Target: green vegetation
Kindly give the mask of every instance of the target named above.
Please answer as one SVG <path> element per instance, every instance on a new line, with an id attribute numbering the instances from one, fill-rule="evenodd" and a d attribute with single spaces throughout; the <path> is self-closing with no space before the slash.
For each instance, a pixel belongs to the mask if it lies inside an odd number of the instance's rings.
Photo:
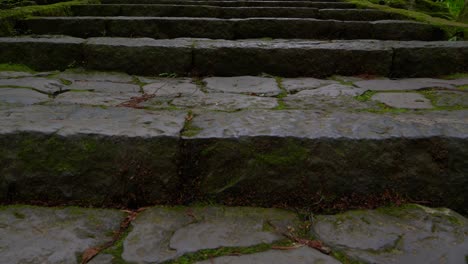
<path id="1" fill-rule="evenodd" d="M 405 8 L 404 4 L 402 4 L 407 2 L 403 0 L 387 0 L 389 1 L 381 0 L 345 0 L 345 1 L 356 4 L 358 7 L 363 8 L 377 9 L 383 11 L 402 15 L 414 20 L 430 24 L 438 27 L 445 31 L 447 38 L 454 40 L 459 40 L 464 38 L 468 38 L 468 24 L 466 24 L 454 21 L 456 18 L 450 15 L 448 11 L 444 13 L 449 17 L 442 18 L 433 16 L 437 15 L 428 11 L 420 10 L 413 10 L 410 8 Z M 426 10 L 431 10 L 431 4 L 426 3 Z M 429 0 L 424 0 L 427 2 L 432 2 Z M 422 1 L 414 1 L 420 3 Z M 388 2 L 394 3 L 392 5 Z"/>
<path id="2" fill-rule="evenodd" d="M 250 254 L 257 253 L 269 250 L 274 246 L 291 246 L 291 240 L 282 240 L 271 244 L 260 244 L 249 247 L 222 247 L 214 249 L 207 249 L 198 251 L 198 252 L 186 254 L 185 255 L 174 260 L 163 262 L 166 264 L 188 264 L 213 258 L 222 256 Z"/>
<path id="3" fill-rule="evenodd" d="M 99 3 L 99 0 L 74 0 L 72 1 L 59 3 L 48 5 L 38 5 L 28 6 L 19 8 L 4 10 L 0 10 L 0 36 L 10 36 L 16 34 L 15 27 L 18 20 L 31 16 L 66 16 L 71 15 L 71 9 L 70 7 L 74 5 Z"/>
<path id="4" fill-rule="evenodd" d="M 356 100 L 363 102 L 369 101 L 369 100 L 378 92 L 369 90 L 360 95 L 355 97 Z"/>
<path id="5" fill-rule="evenodd" d="M 0 64 L 0 71 L 14 71 L 21 72 L 34 73 L 35 71 L 28 67 L 24 65 L 20 64 Z"/>

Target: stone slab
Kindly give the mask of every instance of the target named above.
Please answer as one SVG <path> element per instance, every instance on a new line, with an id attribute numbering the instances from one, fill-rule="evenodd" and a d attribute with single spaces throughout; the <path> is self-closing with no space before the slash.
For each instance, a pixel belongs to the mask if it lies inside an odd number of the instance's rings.
<path id="1" fill-rule="evenodd" d="M 330 41 L 330 42 L 299 40 L 245 40 L 239 41 L 199 40 L 195 48 L 195 70 L 201 74 L 221 76 L 244 75 L 252 75 L 266 73 L 287 77 L 308 76 L 321 77 L 335 74 L 350 75 L 356 75 L 364 72 L 376 75 L 388 75 L 390 70 L 392 51 L 389 45 L 376 41 Z M 352 67 L 345 62 L 354 62 Z"/>
<path id="2" fill-rule="evenodd" d="M 428 99 L 421 94 L 417 93 L 398 93 L 390 92 L 388 93 L 378 93 L 372 96 L 372 100 L 380 102 L 391 107 L 399 108 L 414 109 L 429 109 L 434 108 L 429 99 Z"/>
<path id="3" fill-rule="evenodd" d="M 44 93 L 51 94 L 62 91 L 62 90 L 67 89 L 67 86 L 58 80 L 51 79 L 47 78 L 37 77 L 23 77 L 25 78 L 20 78 L 0 79 L 0 87 L 14 87 L 29 88 L 37 90 Z"/>
<path id="4" fill-rule="evenodd" d="M 0 163 L 10 165 L 0 168 L 0 198 L 5 201 L 17 202 L 46 201 L 50 203 L 76 203 L 103 206 L 117 203 L 127 206 L 151 203 L 161 200 L 175 199 L 173 190 L 179 185 L 177 163 L 179 135 L 184 125 L 185 112 L 175 111 L 168 111 L 151 112 L 127 108 L 113 108 L 69 106 L 33 106 L 0 110 Z"/>
<path id="5" fill-rule="evenodd" d="M 143 90 L 145 93 L 154 95 L 159 98 L 160 97 L 172 98 L 179 97 L 201 96 L 203 93 L 197 85 L 193 83 L 191 79 L 187 78 L 163 78 L 153 79 L 147 78 L 141 79 L 142 80 L 149 83 L 143 86 Z"/>
<path id="6" fill-rule="evenodd" d="M 192 59 L 192 42 L 188 39 L 162 40 L 157 40 L 145 38 L 136 38 L 132 39 L 122 38 L 92 38 L 87 41 L 83 51 L 84 53 L 85 67 L 91 69 L 109 71 L 122 71 L 131 74 L 143 74 L 152 75 L 162 73 L 176 73 L 182 75 L 186 75 L 190 70 Z"/>
<path id="7" fill-rule="evenodd" d="M 367 90 L 378 91 L 395 91 L 418 90 L 432 88 L 455 88 L 454 84 L 459 83 L 458 81 L 452 80 L 447 80 L 427 78 L 412 78 L 410 79 L 384 80 L 366 80 L 354 82 L 354 85 Z M 462 81 L 459 82 L 463 83 Z"/>
<path id="8" fill-rule="evenodd" d="M 364 93 L 366 90 L 359 88 L 354 87 L 352 86 L 337 84 L 330 84 L 315 89 L 309 90 L 304 90 L 290 96 L 291 97 L 304 97 L 317 96 L 332 97 L 334 98 L 342 96 L 358 96 Z"/>
<path id="9" fill-rule="evenodd" d="M 81 46 L 84 42 L 84 39 L 62 36 L 42 36 L 40 37 L 14 37 L 0 38 L 0 50 L 3 50 L 0 54 L 0 63 L 5 63 L 24 64 L 35 70 L 41 71 L 58 70 L 63 70 L 81 63 Z"/>
<path id="10" fill-rule="evenodd" d="M 259 204 L 270 204 L 302 201 L 302 197 L 316 197 L 316 191 L 334 197 L 381 195 L 388 189 L 417 200 L 444 201 L 445 205 L 462 210 L 466 193 L 464 186 L 467 182 L 465 166 L 468 124 L 466 111 L 447 111 L 395 114 L 349 113 L 317 108 L 313 110 L 250 110 L 231 113 L 213 112 L 196 112 L 191 124 L 195 131 L 182 138 L 190 151 L 187 155 L 196 164 L 187 171 L 198 181 L 188 184 L 200 187 L 200 192 L 223 201 L 254 201 Z"/>
<path id="11" fill-rule="evenodd" d="M 303 7 L 326 8 L 353 8 L 356 6 L 354 4 L 341 2 L 325 2 L 303 1 L 188 1 L 182 0 L 178 1 L 168 0 L 140 0 L 136 1 L 132 1 L 132 4 L 160 4 L 183 5 L 194 5 L 234 7 L 258 7 L 262 6 L 269 7 Z M 105 0 L 101 3 L 106 4 L 126 4 L 129 3 L 125 0 Z"/>
<path id="12" fill-rule="evenodd" d="M 409 113 L 403 115 L 335 112 L 329 115 L 319 111 L 272 111 L 257 111 L 245 111 L 237 113 L 221 113 L 215 112 L 203 113 L 193 119 L 193 125 L 202 128 L 195 138 L 236 138 L 261 136 L 307 138 L 311 139 L 324 138 L 375 139 L 387 139 L 395 137 L 406 138 L 444 137 L 465 138 L 468 131 L 468 116 L 467 111 L 445 112 L 429 112 L 421 114 L 413 114 Z"/>
<path id="13" fill-rule="evenodd" d="M 218 264 L 268 264 L 266 263 L 277 264 L 291 263 L 300 264 L 318 263 L 329 264 L 337 264 L 342 263 L 331 257 L 321 253 L 313 249 L 305 247 L 302 247 L 298 249 L 288 250 L 271 250 L 264 252 L 245 255 L 235 256 L 226 256 L 214 258 L 213 259 L 199 262 L 195 263 L 202 264 L 209 264 L 213 263 Z"/>
<path id="14" fill-rule="evenodd" d="M 133 16 L 166 17 L 205 17 L 228 18 L 268 17 L 293 17 L 297 18 L 302 17 L 318 17 L 318 9 L 305 7 L 224 7 L 216 6 L 182 5 L 160 4 L 156 5 L 144 4 L 128 4 L 122 5 L 108 4 L 106 5 L 84 5 L 72 6 L 72 10 L 75 16 Z"/>
<path id="15" fill-rule="evenodd" d="M 336 215 L 320 216 L 313 222 L 312 229 L 314 234 L 325 243 L 335 249 L 339 249 L 352 258 L 368 263 L 382 263 L 386 264 L 395 263 L 407 264 L 414 263 L 430 263 L 434 261 L 442 263 L 464 263 L 468 254 L 468 220 L 460 215 L 448 209 L 435 209 L 414 205 L 408 205 L 401 208 L 384 208 L 373 211 L 352 211 Z"/>
<path id="16" fill-rule="evenodd" d="M 272 109 L 278 106 L 278 102 L 276 98 L 272 98 L 257 96 L 237 94 L 210 93 L 202 96 L 196 96 L 182 97 L 176 98 L 170 102 L 172 106 L 179 107 L 183 107 L 195 109 L 199 110 L 204 109 L 212 110 L 229 111 L 236 111 L 246 109 Z"/>
<path id="17" fill-rule="evenodd" d="M 0 255 L 2 262 L 9 263 L 79 263 L 78 260 L 86 249 L 101 245 L 112 240 L 112 234 L 119 229 L 120 223 L 125 217 L 124 213 L 116 210 L 71 208 L 44 208 L 28 206 L 5 206 L 0 208 Z"/>
<path id="18" fill-rule="evenodd" d="M 275 79 L 273 78 L 268 78 L 249 76 L 243 76 L 239 77 L 212 77 L 204 79 L 203 81 L 206 82 L 206 90 L 214 92 L 247 94 L 262 96 L 275 96 L 281 93 L 281 91 Z"/>
<path id="19" fill-rule="evenodd" d="M 198 75 L 232 76 L 270 74 L 286 77 L 308 76 L 313 77 L 321 77 L 335 75 L 357 75 L 361 74 L 399 77 L 434 76 L 468 71 L 468 44 L 463 41 L 450 42 L 436 41 L 429 42 L 407 41 L 384 41 L 370 40 L 348 41 L 280 40 L 242 40 L 236 41 L 193 39 L 174 39 L 158 40 L 143 38 L 92 38 L 87 40 L 65 37 L 41 37 L 0 38 L 0 47 L 2 51 L 0 58 L 0 63 L 21 63 L 38 70 L 62 69 L 81 65 L 88 69 L 111 71 L 121 71 L 133 74 L 157 75 L 161 73 L 175 73 L 182 77 L 194 71 Z"/>
<path id="20" fill-rule="evenodd" d="M 0 88 L 0 102 L 7 103 L 7 104 L 28 105 L 43 103 L 49 101 L 50 99 L 48 95 L 35 91 L 31 89 L 13 88 Z"/>
<path id="21" fill-rule="evenodd" d="M 35 34 L 47 34 L 66 35 L 85 38 L 106 36 L 115 37 L 149 37 L 157 39 L 179 38 L 184 37 L 219 39 L 243 39 L 267 37 L 271 38 L 298 39 L 371 39 L 394 40 L 441 40 L 446 39 L 443 31 L 431 25 L 412 21 L 381 20 L 377 21 L 352 21 L 324 20 L 305 18 L 262 18 L 226 19 L 199 17 L 130 17 L 119 16 L 115 17 L 51 17 L 29 18 L 23 21 L 27 30 Z"/>
<path id="22" fill-rule="evenodd" d="M 432 100 L 432 101 L 435 106 L 444 107 L 468 107 L 468 94 L 467 92 L 445 91 L 431 91 L 430 93 Z"/>
<path id="23" fill-rule="evenodd" d="M 274 232 L 265 230 L 265 226 L 269 221 L 279 226 L 295 226 L 298 220 L 295 214 L 280 210 L 253 208 L 223 208 L 219 207 L 193 208 L 180 207 L 174 208 L 155 207 L 145 210 L 132 224 L 132 230 L 123 242 L 124 248 L 122 257 L 125 261 L 141 263 L 147 262 L 158 263 L 175 258 L 189 252 L 193 252 L 203 249 L 210 249 L 222 247 L 245 247 L 265 243 L 270 243 L 282 239 L 282 236 Z"/>
<path id="24" fill-rule="evenodd" d="M 84 69 L 77 69 L 73 70 L 67 70 L 56 75 L 54 77 L 58 79 L 63 79 L 68 80 L 74 82 L 102 82 L 123 83 L 133 83 L 133 78 L 129 75 L 124 73 L 118 72 L 99 72 L 87 71 Z"/>
<path id="25" fill-rule="evenodd" d="M 281 80 L 281 83 L 284 89 L 290 93 L 296 93 L 303 90 L 308 90 L 313 89 L 330 84 L 335 84 L 339 83 L 337 81 L 320 79 L 312 78 L 286 78 Z"/>

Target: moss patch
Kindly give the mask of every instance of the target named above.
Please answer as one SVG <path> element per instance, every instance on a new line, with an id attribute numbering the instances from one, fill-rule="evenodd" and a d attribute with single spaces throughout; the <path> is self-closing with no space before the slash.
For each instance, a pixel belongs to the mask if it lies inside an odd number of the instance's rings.
<path id="1" fill-rule="evenodd" d="M 249 247 L 223 247 L 215 249 L 211 249 L 201 250 L 197 252 L 187 254 L 174 260 L 163 262 L 165 264 L 188 264 L 210 259 L 217 257 L 233 255 L 243 255 L 256 253 L 263 252 L 269 250 L 274 246 L 290 246 L 292 241 L 286 240 L 282 240 L 271 244 L 266 244 L 264 243 Z"/>
<path id="2" fill-rule="evenodd" d="M 16 34 L 15 27 L 18 20 L 23 19 L 29 16 L 68 16 L 72 14 L 70 7 L 74 5 L 85 4 L 95 4 L 99 3 L 99 0 L 74 0 L 72 1 L 59 3 L 48 5 L 41 5 L 29 6 L 6 10 L 0 10 L 0 36 L 10 36 Z"/>
<path id="3" fill-rule="evenodd" d="M 20 64 L 0 64 L 0 71 L 13 71 L 20 72 L 35 73 L 35 71 L 28 67 L 28 66 Z"/>
<path id="4" fill-rule="evenodd" d="M 396 8 L 390 6 L 377 4 L 370 1 L 364 0 L 344 0 L 348 2 L 355 4 L 361 8 L 367 8 L 380 10 L 405 16 L 411 19 L 422 22 L 430 24 L 438 27 L 445 31 L 447 38 L 456 39 L 463 39 L 468 37 L 468 24 L 466 24 L 432 16 L 427 14 L 411 10 Z"/>

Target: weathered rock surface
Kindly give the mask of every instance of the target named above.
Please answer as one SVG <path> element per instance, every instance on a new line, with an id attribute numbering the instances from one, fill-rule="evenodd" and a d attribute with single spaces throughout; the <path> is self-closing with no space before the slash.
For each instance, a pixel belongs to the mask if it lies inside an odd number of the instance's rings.
<path id="1" fill-rule="evenodd" d="M 46 102 L 50 100 L 49 96 L 34 90 L 25 88 L 0 88 L 0 102 L 6 103 L 14 105 L 30 105 L 38 103 L 42 103 Z"/>
<path id="2" fill-rule="evenodd" d="M 246 247 L 264 243 L 270 243 L 284 238 L 272 230 L 268 223 L 269 222 L 279 226 L 294 226 L 298 221 L 295 215 L 282 210 L 253 208 L 223 208 L 219 207 L 193 208 L 172 208 L 156 207 L 145 210 L 132 224 L 133 228 L 123 243 L 124 247 L 122 258 L 126 261 L 140 263 L 158 263 L 175 258 L 189 252 L 195 252 L 202 249 L 211 249 L 221 247 Z"/>
<path id="3" fill-rule="evenodd" d="M 213 92 L 234 93 L 246 94 L 262 96 L 275 96 L 282 92 L 281 91 L 278 86 L 275 79 L 271 78 L 266 78 L 250 76 L 243 76 L 241 77 L 214 77 L 203 79 L 206 83 L 206 89 Z"/>
<path id="4" fill-rule="evenodd" d="M 455 88 L 455 85 L 463 85 L 465 81 L 463 78 L 457 81 L 453 80 L 434 79 L 428 78 L 413 78 L 411 79 L 389 80 L 367 80 L 355 82 L 354 84 L 359 87 L 367 90 L 380 91 L 386 91 L 409 90 L 417 90 L 431 88 Z"/>
<path id="5" fill-rule="evenodd" d="M 44 208 L 28 206 L 9 206 L 0 208 L 0 257 L 4 263 L 49 263 L 53 264 L 66 263 L 80 263 L 79 260 L 86 249 L 99 246 L 112 240 L 112 234 L 119 229 L 120 222 L 124 219 L 125 214 L 116 210 L 98 209 L 85 209 L 72 207 L 68 208 Z"/>
<path id="6" fill-rule="evenodd" d="M 401 208 L 380 209 L 372 211 L 352 211 L 337 215 L 323 216 L 318 216 L 312 225 L 312 232 L 325 243 L 335 249 L 340 250 L 354 259 L 368 263 L 381 263 L 385 264 L 396 263 L 402 264 L 423 263 L 464 263 L 468 254 L 468 220 L 460 215 L 448 209 L 433 209 L 416 205 L 408 205 Z"/>
<path id="7" fill-rule="evenodd" d="M 372 96 L 372 100 L 380 102 L 391 107 L 399 108 L 416 109 L 430 109 L 434 107 L 431 103 L 429 99 L 420 94 L 416 93 L 400 93 L 390 92 L 388 93 L 378 93 Z"/>
<path id="8" fill-rule="evenodd" d="M 218 264 L 254 264 L 261 263 L 282 264 L 286 263 L 305 264 L 315 263 L 332 264 L 339 264 L 340 262 L 333 258 L 313 249 L 305 247 L 302 247 L 298 249 L 288 250 L 272 250 L 264 252 L 238 256 L 227 256 L 215 258 L 197 263 L 202 264 L 209 264 L 213 263 Z"/>

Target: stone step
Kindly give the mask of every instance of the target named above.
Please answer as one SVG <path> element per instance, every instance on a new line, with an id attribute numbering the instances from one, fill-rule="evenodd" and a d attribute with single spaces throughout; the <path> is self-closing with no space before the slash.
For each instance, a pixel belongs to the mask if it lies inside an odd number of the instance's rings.
<path id="1" fill-rule="evenodd" d="M 84 39 L 60 36 L 25 37 L 0 38 L 0 63 L 18 63 L 27 65 L 37 70 L 62 70 L 67 68 L 80 66 L 90 69 L 119 71 L 135 74 L 143 74 L 176 73 L 180 75 L 211 75 L 226 76 L 255 75 L 266 73 L 281 76 L 328 76 L 336 74 L 347 75 L 366 74 L 399 77 L 434 76 L 468 71 L 468 42 L 460 41 L 455 42 L 443 41 L 426 42 L 416 41 L 384 41 L 370 40 L 348 41 L 275 40 L 240 40 L 236 41 L 195 39 L 183 39 L 157 40 L 145 38 L 96 38 Z"/>
<path id="2" fill-rule="evenodd" d="M 303 7 L 224 7 L 208 6 L 186 5 L 129 5 L 107 4 L 109 5 L 79 5 L 71 7 L 72 11 L 75 16 L 135 16 L 166 17 L 203 17 L 226 18 L 272 17 L 306 18 L 331 19 L 357 21 L 390 20 L 393 19 L 403 19 L 403 17 L 394 14 L 372 9 L 322 9 Z"/>
<path id="3" fill-rule="evenodd" d="M 38 201 L 49 203 L 84 204 L 98 206 L 120 205 L 125 206 L 185 202 L 210 198 L 216 201 L 267 206 L 282 204 L 307 206 L 323 200 L 332 201 L 353 197 L 361 199 L 383 196 L 387 192 L 416 200 L 440 204 L 459 210 L 466 210 L 466 199 L 468 147 L 468 110 L 424 112 L 395 114 L 334 111 L 330 109 L 298 110 L 248 110 L 233 112 L 208 111 L 195 108 L 189 111 L 177 110 L 158 110 L 103 106 L 88 106 L 81 104 L 14 106 L 0 109 L 0 163 L 8 165 L 0 167 L 0 198 L 11 203 L 27 203 Z"/>
<path id="4" fill-rule="evenodd" d="M 169 263 L 224 264 L 281 264 L 288 263 L 301 264 L 320 263 L 324 264 L 357 263 L 364 261 L 368 263 L 398 263 L 402 264 L 425 263 L 429 260 L 444 259 L 449 263 L 464 263 L 468 245 L 468 237 L 462 234 L 467 233 L 468 219 L 452 210 L 445 208 L 432 208 L 415 204 L 404 204 L 400 206 L 380 207 L 374 210 L 354 210 L 332 215 L 326 215 L 309 208 L 301 210 L 301 215 L 293 210 L 247 207 L 228 207 L 219 205 L 201 206 L 154 206 L 133 211 L 76 207 L 44 207 L 20 205 L 0 207 L 0 244 L 3 248 L 0 256 L 5 263 L 37 263 L 38 259 L 47 264 L 80 263 L 77 259 L 89 254 L 90 249 L 99 249 L 88 264 L 133 263 Z M 319 241 L 331 252 L 327 254 L 303 244 Z M 118 240 L 112 238 L 117 234 Z M 107 250 L 104 245 L 111 246 Z"/>
<path id="5" fill-rule="evenodd" d="M 371 39 L 394 40 L 423 40 L 428 41 L 443 40 L 445 35 L 442 30 L 432 25 L 410 21 L 400 21 L 390 20 L 367 22 L 369 21 L 351 21 L 321 20 L 305 18 L 260 18 L 234 19 L 167 17 L 45 17 L 43 18 L 31 18 L 23 21 L 23 31 L 32 34 L 44 34 L 67 35 L 77 37 L 99 37 L 103 36 L 116 37 L 148 37 L 156 39 L 162 39 L 188 37 L 197 38 L 224 39 L 228 40 L 256 38 L 309 39 Z"/>
<path id="6" fill-rule="evenodd" d="M 200 1 L 178 0 L 135 0 L 130 2 L 127 0 L 102 0 L 101 3 L 104 4 L 146 4 L 144 5 L 153 4 L 185 5 L 221 6 L 228 7 L 303 7 L 326 8 L 354 8 L 357 6 L 355 4 L 343 2 L 330 2 L 322 1 L 318 2 L 312 1 L 220 1 L 216 0 Z"/>

